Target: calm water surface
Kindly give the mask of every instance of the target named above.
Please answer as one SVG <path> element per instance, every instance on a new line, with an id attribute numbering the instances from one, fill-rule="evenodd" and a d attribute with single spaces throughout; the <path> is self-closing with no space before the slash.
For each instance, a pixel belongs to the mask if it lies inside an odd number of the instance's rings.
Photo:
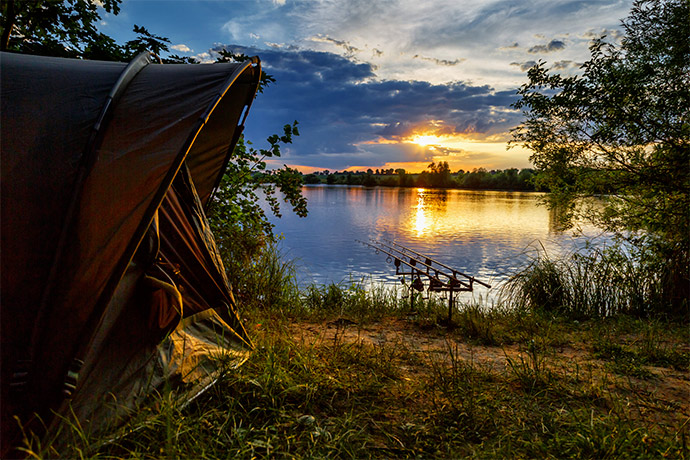
<path id="1" fill-rule="evenodd" d="M 543 247 L 552 255 L 579 250 L 592 237 L 597 244 L 609 239 L 594 227 L 583 227 L 581 236 L 574 237 L 572 231 L 561 232 L 556 229 L 554 216 L 544 207 L 538 205 L 539 193 L 473 191 L 317 185 L 304 187 L 303 192 L 308 200 L 308 218 L 300 218 L 286 210 L 281 219 L 272 219 L 276 233 L 285 236 L 280 245 L 286 257 L 296 260 L 299 270 L 298 279 L 301 285 L 347 282 L 351 280 L 401 285 L 394 266 L 386 261 L 386 257 L 355 241 L 389 239 L 427 255 L 494 286 L 490 293 L 480 287 L 474 293 L 493 299 L 501 282 L 525 265 Z"/>

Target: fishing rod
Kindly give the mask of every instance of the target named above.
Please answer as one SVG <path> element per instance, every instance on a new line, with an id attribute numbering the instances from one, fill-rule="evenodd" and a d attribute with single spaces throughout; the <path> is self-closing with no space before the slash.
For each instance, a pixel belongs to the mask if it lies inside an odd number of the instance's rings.
<path id="1" fill-rule="evenodd" d="M 433 259 L 429 257 L 386 238 L 381 238 L 385 241 L 395 246 L 402 248 L 402 251 L 398 250 L 396 251 L 408 257 L 411 257 L 403 252 L 403 251 L 407 251 L 432 262 L 440 266 L 452 271 L 454 275 L 457 274 L 467 278 L 473 282 L 475 282 L 488 288 L 492 287 L 488 284 L 478 280 L 472 276 L 468 275 L 457 270 L 447 265 Z M 386 245 L 392 249 L 396 248 Z"/>
<path id="2" fill-rule="evenodd" d="M 396 271 L 398 271 L 400 263 L 404 264 L 414 270 L 409 274 L 412 275 L 416 274 L 419 278 L 419 275 L 423 275 L 438 283 L 443 286 L 448 286 L 449 284 L 442 281 L 437 277 L 439 276 L 434 276 L 427 272 L 419 268 L 415 264 L 406 261 L 402 259 L 397 255 L 393 254 L 381 247 L 359 240 L 354 240 L 360 243 L 370 247 L 374 249 L 378 252 L 382 252 L 387 255 L 395 261 Z M 398 272 L 397 274 L 407 274 Z"/>
<path id="3" fill-rule="evenodd" d="M 371 243 L 359 240 L 355 241 L 374 249 L 377 253 L 382 252 L 389 257 L 388 263 L 393 259 L 397 274 L 408 275 L 400 270 L 401 264 L 407 265 L 412 270 L 409 274 L 416 277 L 411 285 L 410 294 L 410 300 L 411 308 L 414 309 L 414 295 L 412 288 L 421 292 L 425 287 L 420 275 L 424 275 L 429 279 L 428 292 L 448 292 L 448 323 L 451 323 L 454 304 L 454 292 L 473 291 L 473 283 L 476 282 L 488 288 L 491 286 L 431 258 L 392 241 L 386 239 L 390 244 L 371 239 Z M 433 266 L 432 263 L 451 271 L 451 275 Z M 450 279 L 447 283 L 439 279 L 439 273 Z M 469 284 L 458 279 L 457 274 L 469 279 Z M 420 268 L 418 264 L 426 269 Z"/>
<path id="4" fill-rule="evenodd" d="M 434 271 L 437 278 L 440 273 L 451 280 L 451 285 L 453 285 L 453 281 L 466 288 L 471 289 L 471 285 L 463 281 L 458 279 L 455 275 L 456 271 L 449 267 L 445 267 L 452 271 L 454 274 L 449 274 L 442 271 L 434 267 L 427 262 L 432 260 L 427 257 L 417 253 L 421 257 L 425 257 L 426 261 L 422 261 L 421 259 L 418 259 L 394 247 L 384 243 L 374 240 L 370 240 L 374 243 L 383 247 L 389 248 L 389 249 L 398 253 L 403 257 L 408 258 L 412 261 L 413 259 L 417 263 L 427 268 L 426 273 L 428 275 L 430 270 Z"/>

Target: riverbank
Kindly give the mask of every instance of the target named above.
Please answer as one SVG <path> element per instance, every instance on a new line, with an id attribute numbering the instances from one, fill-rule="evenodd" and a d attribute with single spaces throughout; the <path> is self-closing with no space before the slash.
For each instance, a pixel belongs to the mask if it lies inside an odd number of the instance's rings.
<path id="1" fill-rule="evenodd" d="M 341 308 L 327 309 L 328 293 L 325 289 L 316 308 L 289 311 L 254 309 L 245 312 L 246 325 L 255 339 L 256 351 L 240 369 L 226 369 L 216 384 L 189 405 L 175 399 L 175 391 L 167 390 L 116 433 L 108 433 L 109 442 L 76 435 L 70 451 L 60 452 L 60 456 L 163 458 L 324 458 L 401 458 L 408 457 L 435 458 L 628 458 L 651 457 L 685 458 L 689 457 L 690 377 L 688 373 L 690 349 L 687 325 L 678 323 L 635 319 L 626 316 L 578 322 L 511 310 L 486 311 L 470 306 L 462 307 L 451 324 L 443 324 L 440 305 L 426 304 L 414 314 L 372 295 Z"/>

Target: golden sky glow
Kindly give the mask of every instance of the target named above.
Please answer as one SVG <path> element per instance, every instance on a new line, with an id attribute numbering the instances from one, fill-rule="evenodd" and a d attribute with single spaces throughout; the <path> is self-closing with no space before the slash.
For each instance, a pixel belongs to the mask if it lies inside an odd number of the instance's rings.
<path id="1" fill-rule="evenodd" d="M 406 144 L 417 148 L 418 161 L 388 161 L 383 165 L 383 169 L 396 169 L 401 168 L 411 173 L 418 173 L 426 169 L 432 161 L 436 162 L 447 161 L 452 172 L 462 169 L 468 171 L 482 167 L 489 169 L 524 168 L 531 167 L 528 159 L 531 152 L 519 146 L 514 146 L 508 150 L 508 139 L 504 136 L 480 136 L 474 133 L 468 134 L 445 134 L 441 135 L 431 132 L 414 133 L 396 143 L 400 145 Z M 394 142 L 385 139 L 382 143 L 389 144 Z"/>
<path id="2" fill-rule="evenodd" d="M 381 169 L 404 169 L 409 173 L 419 173 L 425 170 L 432 161 L 437 163 L 443 161 L 448 162 L 451 171 L 455 172 L 461 169 L 467 171 L 482 167 L 488 170 L 497 169 L 516 168 L 520 169 L 532 167 L 529 162 L 530 151 L 519 146 L 513 146 L 510 150 L 506 139 L 500 137 L 479 139 L 478 136 L 460 135 L 438 135 L 437 134 L 413 134 L 412 136 L 396 141 L 385 139 L 377 143 L 366 141 L 366 145 L 378 144 L 383 145 L 397 145 L 407 147 L 408 153 L 407 158 L 400 158 L 400 161 L 389 161 L 373 166 L 356 164 L 345 169 L 345 171 L 361 171 Z M 303 173 L 310 173 L 327 169 L 294 164 L 290 167 L 295 167 Z M 277 166 L 282 166 L 283 159 L 273 160 Z"/>

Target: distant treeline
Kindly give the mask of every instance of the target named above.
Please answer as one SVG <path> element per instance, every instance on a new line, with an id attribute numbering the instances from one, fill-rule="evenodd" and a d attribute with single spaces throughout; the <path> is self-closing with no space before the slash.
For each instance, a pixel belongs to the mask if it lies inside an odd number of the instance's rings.
<path id="1" fill-rule="evenodd" d="M 332 184 L 403 187 L 440 188 L 453 188 L 483 190 L 498 190 L 541 191 L 539 187 L 535 187 L 535 171 L 529 168 L 523 169 L 512 168 L 503 170 L 487 170 L 483 168 L 478 168 L 471 171 L 460 170 L 454 173 L 450 171 L 446 162 L 432 163 L 427 170 L 420 173 L 411 174 L 402 169 L 389 169 L 358 171 L 331 172 L 326 170 L 302 176 L 305 184 Z"/>

